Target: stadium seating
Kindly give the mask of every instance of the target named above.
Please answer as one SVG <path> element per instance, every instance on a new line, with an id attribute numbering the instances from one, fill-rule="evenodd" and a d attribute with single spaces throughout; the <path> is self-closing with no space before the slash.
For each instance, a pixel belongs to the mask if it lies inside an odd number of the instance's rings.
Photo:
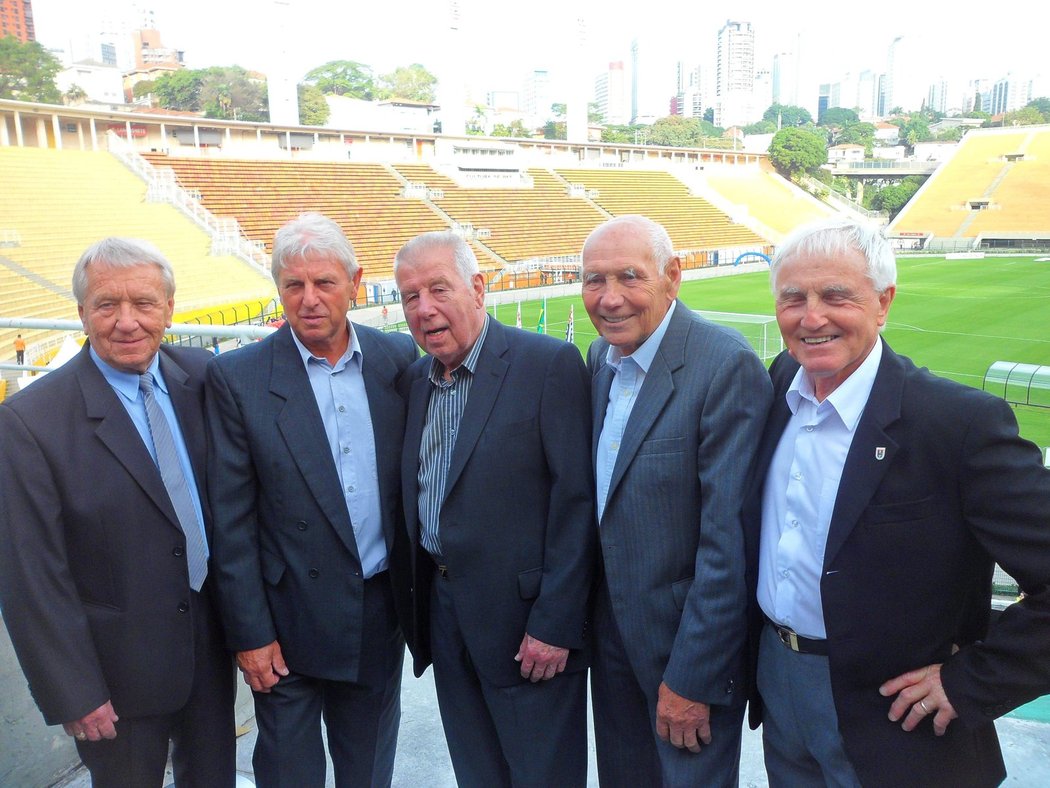
<path id="1" fill-rule="evenodd" d="M 633 170 L 556 170 L 557 174 L 570 183 L 581 183 L 589 190 L 598 190 L 594 202 L 613 215 L 641 213 L 664 225 L 677 249 L 712 249 L 743 246 L 766 246 L 769 242 L 742 225 L 734 224 L 728 216 L 703 199 L 692 195 L 687 187 L 670 173 L 659 171 Z"/>
<path id="2" fill-rule="evenodd" d="M 888 230 L 890 235 L 931 235 L 941 238 L 975 238 L 979 235 L 993 236 L 999 233 L 1045 232 L 1047 227 L 1045 208 L 1050 192 L 1050 127 L 972 130 L 963 139 L 954 156 L 937 170 L 892 222 Z M 972 201 L 987 201 L 989 208 L 975 211 L 969 208 Z"/>
<path id="3" fill-rule="evenodd" d="M 210 304 L 273 297 L 273 287 L 266 274 L 233 257 L 209 257 L 210 237 L 188 218 L 170 205 L 146 203 L 146 184 L 108 153 L 34 148 L 2 147 L 0 151 L 0 230 L 17 235 L 18 243 L 0 248 L 0 316 L 76 320 L 78 312 L 70 288 L 73 265 L 87 246 L 105 236 L 116 235 L 143 238 L 155 243 L 171 261 L 177 276 L 176 308 L 190 309 Z M 17 331 L 0 330 L 0 348 L 9 347 Z M 42 337 L 38 331 L 23 332 L 31 345 Z"/>
<path id="4" fill-rule="evenodd" d="M 235 218 L 248 238 L 263 243 L 269 253 L 277 229 L 303 211 L 319 211 L 340 224 L 352 242 L 367 281 L 392 280 L 392 258 L 403 243 L 418 233 L 447 228 L 447 223 L 423 202 L 399 197 L 403 184 L 381 164 L 188 158 L 151 153 L 144 156 L 154 167 L 171 167 L 184 188 L 199 191 L 202 204 L 217 216 Z"/>
<path id="5" fill-rule="evenodd" d="M 803 224 L 833 215 L 834 210 L 776 173 L 757 165 L 705 165 L 702 176 L 707 186 L 724 199 L 732 203 L 769 229 L 783 236 Z"/>

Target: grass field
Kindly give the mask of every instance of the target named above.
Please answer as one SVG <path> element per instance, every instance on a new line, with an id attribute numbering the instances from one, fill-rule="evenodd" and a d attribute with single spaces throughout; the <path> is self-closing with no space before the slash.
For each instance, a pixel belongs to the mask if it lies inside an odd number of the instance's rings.
<path id="1" fill-rule="evenodd" d="M 926 257 L 899 260 L 898 293 L 891 310 L 884 338 L 896 350 L 938 374 L 980 389 L 986 369 L 996 361 L 1022 362 L 1050 366 L 1050 261 L 1038 262 L 1032 258 L 988 258 L 977 260 L 952 260 Z M 685 282 L 680 293 L 684 302 L 695 309 L 773 315 L 773 302 L 765 272 Z M 548 300 L 545 319 L 549 334 L 564 336 L 570 304 L 574 305 L 574 342 L 584 351 L 596 335 L 579 298 Z M 1050 409 L 1021 406 L 1014 409 L 1024 436 L 1042 447 L 1050 446 Z M 542 303 L 522 303 L 522 323 L 527 330 L 536 328 Z M 497 317 L 504 323 L 515 323 L 516 311 L 510 304 L 497 307 Z"/>

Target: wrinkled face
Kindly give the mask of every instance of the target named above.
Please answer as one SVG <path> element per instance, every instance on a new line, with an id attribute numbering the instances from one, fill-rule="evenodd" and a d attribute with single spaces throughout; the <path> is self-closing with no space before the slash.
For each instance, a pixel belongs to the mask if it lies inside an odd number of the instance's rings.
<path id="1" fill-rule="evenodd" d="M 479 273 L 472 276 L 470 284 L 465 282 L 455 265 L 452 248 L 436 246 L 420 251 L 412 260 L 399 264 L 396 274 L 397 285 L 401 292 L 406 319 L 416 342 L 424 351 L 433 355 L 450 371 L 458 367 L 470 351 L 479 336 L 485 319 L 484 302 L 484 276 Z"/>
<path id="2" fill-rule="evenodd" d="M 145 372 L 158 350 L 167 328 L 171 326 L 174 300 L 166 294 L 165 283 L 160 269 L 151 263 L 125 268 L 108 267 L 103 263 L 94 263 L 87 270 L 87 288 L 83 303 L 78 305 L 78 313 L 91 345 L 102 360 L 115 369 L 138 374 Z"/>
<path id="3" fill-rule="evenodd" d="M 628 224 L 610 226 L 590 238 L 583 251 L 582 280 L 582 297 L 591 321 L 602 336 L 625 355 L 631 355 L 656 330 L 677 295 L 681 280 L 680 263 L 677 257 L 669 261 L 664 272 L 659 274 L 657 262 L 652 260 L 647 236 L 643 228 Z"/>
<path id="4" fill-rule="evenodd" d="M 896 289 L 892 285 L 880 295 L 866 274 L 866 260 L 857 249 L 833 257 L 805 254 L 789 258 L 778 269 L 775 288 L 777 320 L 789 352 L 804 368 L 813 380 L 817 398 L 822 401 L 860 366 L 874 345 L 880 330 L 884 326 Z"/>
<path id="5" fill-rule="evenodd" d="M 286 317 L 297 337 L 314 356 L 326 358 L 333 363 L 345 352 L 349 341 L 347 314 L 351 300 L 356 295 L 363 270 L 359 267 L 353 278 L 349 277 L 344 266 L 339 260 L 321 256 L 309 256 L 288 261 L 278 276 L 278 290 Z"/>

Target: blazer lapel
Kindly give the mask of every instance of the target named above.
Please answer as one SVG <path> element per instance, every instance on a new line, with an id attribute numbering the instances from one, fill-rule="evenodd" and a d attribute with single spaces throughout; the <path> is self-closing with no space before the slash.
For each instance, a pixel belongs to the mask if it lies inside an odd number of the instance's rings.
<path id="1" fill-rule="evenodd" d="M 876 378 L 845 462 L 829 529 L 824 560 L 825 568 L 829 566 L 846 541 L 892 464 L 899 445 L 886 433 L 885 428 L 899 418 L 904 376 L 903 366 L 899 358 L 884 344 L 882 357 Z"/>
<path id="2" fill-rule="evenodd" d="M 90 357 L 87 342 L 73 363 L 77 365 L 76 374 L 84 398 L 87 417 L 98 422 L 95 431 L 98 438 L 117 459 L 174 527 L 181 531 L 177 516 L 173 508 L 157 467 L 133 422 L 118 397 Z"/>
<path id="3" fill-rule="evenodd" d="M 386 488 L 391 475 L 386 469 L 393 469 L 395 480 L 400 466 L 402 422 L 398 415 L 398 409 L 385 404 L 398 396 L 394 388 L 394 381 L 397 375 L 397 368 L 384 349 L 367 331 L 355 331 L 363 356 L 362 375 L 367 396 L 375 446 L 377 470 L 381 501 L 385 501 L 392 492 Z M 393 548 L 394 524 L 384 515 L 380 518 L 388 551 Z M 384 505 L 380 510 L 387 511 Z"/>
<path id="4" fill-rule="evenodd" d="M 189 455 L 199 497 L 208 522 L 210 517 L 205 486 L 206 441 L 204 430 L 203 413 L 200 383 L 191 385 L 187 374 L 162 348 L 160 354 L 160 365 L 179 424 L 180 430 Z"/>
<path id="5" fill-rule="evenodd" d="M 592 440 L 592 466 L 596 464 L 598 444 L 608 407 L 611 385 L 614 375 L 612 367 L 605 363 L 605 355 L 603 351 L 592 384 L 592 411 L 593 417 Z"/>
<path id="6" fill-rule="evenodd" d="M 423 366 L 423 374 L 412 382 L 409 397 L 402 460 L 402 496 L 405 503 L 406 525 L 411 544 L 416 545 L 419 541 L 418 500 L 419 491 L 418 486 L 419 456 L 422 434 L 425 424 L 427 410 L 431 392 L 431 386 L 427 373 L 430 367 L 431 357 L 426 355 L 426 361 L 420 362 Z"/>
<path id="7" fill-rule="evenodd" d="M 454 487 L 486 424 L 493 408 L 509 366 L 502 356 L 507 352 L 507 342 L 504 327 L 494 320 L 490 320 L 485 342 L 481 350 L 451 458 L 445 486 L 445 499 Z"/>
<path id="8" fill-rule="evenodd" d="M 676 306 L 664 336 L 649 368 L 625 428 L 610 483 L 607 501 L 611 501 L 619 484 L 653 425 L 674 393 L 673 374 L 683 366 L 685 342 L 691 320 L 691 313 L 684 304 L 676 301 Z"/>
<path id="9" fill-rule="evenodd" d="M 270 392 L 286 401 L 278 414 L 276 422 L 294 463 L 298 466 L 315 500 L 341 539 L 354 556 L 360 561 L 359 555 L 342 489 L 329 448 L 329 442 L 309 379 L 287 323 L 274 337 Z"/>

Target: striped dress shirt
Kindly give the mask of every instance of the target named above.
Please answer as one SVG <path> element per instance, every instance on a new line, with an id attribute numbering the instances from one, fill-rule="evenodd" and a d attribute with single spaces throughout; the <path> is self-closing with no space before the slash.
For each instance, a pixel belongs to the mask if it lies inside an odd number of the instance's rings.
<path id="1" fill-rule="evenodd" d="M 461 365 L 451 372 L 451 380 L 444 379 L 445 367 L 436 357 L 432 358 L 429 376 L 432 389 L 421 439 L 418 470 L 419 497 L 420 543 L 432 556 L 440 557 L 442 553 L 439 531 L 440 508 L 444 498 L 446 481 L 460 423 L 464 412 L 477 363 L 487 332 L 489 318 L 486 317 L 480 335 Z"/>

